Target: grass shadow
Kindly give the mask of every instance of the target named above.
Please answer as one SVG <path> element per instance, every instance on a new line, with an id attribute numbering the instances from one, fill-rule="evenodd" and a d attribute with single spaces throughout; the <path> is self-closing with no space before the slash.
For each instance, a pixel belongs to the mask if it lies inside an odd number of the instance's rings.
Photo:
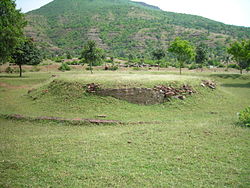
<path id="1" fill-rule="evenodd" d="M 0 75 L 0 78 L 28 78 L 28 76 L 24 76 L 20 77 L 19 75 Z"/>
<path id="2" fill-rule="evenodd" d="M 233 83 L 229 84 L 231 83 L 227 84 L 223 84 L 220 86 L 224 87 L 228 87 L 243 88 L 250 88 L 250 82 L 246 83 Z"/>
<path id="3" fill-rule="evenodd" d="M 245 129 L 250 128 L 250 126 L 248 126 L 240 122 L 236 122 L 235 121 L 234 126 L 238 127 L 247 128 Z"/>
<path id="4" fill-rule="evenodd" d="M 209 76 L 218 78 L 227 79 L 241 79 L 246 80 L 250 78 L 250 76 L 248 75 L 234 74 L 213 74 Z"/>

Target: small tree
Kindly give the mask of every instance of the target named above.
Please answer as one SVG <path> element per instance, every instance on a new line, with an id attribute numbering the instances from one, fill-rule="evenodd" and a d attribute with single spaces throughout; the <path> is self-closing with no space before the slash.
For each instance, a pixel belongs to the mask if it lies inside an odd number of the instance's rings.
<path id="1" fill-rule="evenodd" d="M 177 59 L 179 63 L 180 69 L 180 75 L 181 73 L 181 69 L 184 64 L 184 63 L 189 61 L 195 57 L 195 49 L 189 42 L 185 40 L 181 40 L 181 39 L 177 37 L 171 44 L 168 50 L 169 52 L 174 54 Z"/>
<path id="2" fill-rule="evenodd" d="M 158 68 L 159 71 L 160 67 L 160 60 L 165 57 L 166 53 L 165 52 L 162 48 L 158 48 L 160 49 L 155 49 L 157 50 L 153 51 L 152 56 L 153 54 L 153 59 L 157 60 Z"/>
<path id="3" fill-rule="evenodd" d="M 31 39 L 27 39 L 17 47 L 12 55 L 13 62 L 19 66 L 20 73 L 20 77 L 22 77 L 22 65 L 26 64 L 29 65 L 35 65 L 39 64 L 42 60 L 42 57 L 39 50 L 37 48 Z"/>
<path id="4" fill-rule="evenodd" d="M 91 74 L 93 74 L 92 67 L 93 63 L 99 62 L 103 59 L 105 58 L 103 50 L 99 48 L 97 48 L 97 46 L 95 42 L 96 41 L 90 40 L 89 40 L 86 45 L 85 45 L 81 55 L 81 58 L 84 58 L 87 64 L 89 64 L 90 68 Z"/>
<path id="5" fill-rule="evenodd" d="M 242 75 L 242 70 L 245 69 L 250 66 L 250 40 L 246 41 L 247 40 L 244 40 L 240 42 L 235 42 L 231 44 L 229 48 L 227 49 L 229 54 L 231 54 L 236 61 L 240 68 L 240 72 Z"/>
<path id="6" fill-rule="evenodd" d="M 6 62 L 17 45 L 24 39 L 23 30 L 26 24 L 26 22 L 24 18 L 24 14 L 21 13 L 20 10 L 16 10 L 16 5 L 14 0 L 1 0 L 0 3 L 0 62 Z"/>
<path id="7" fill-rule="evenodd" d="M 206 62 L 208 58 L 207 51 L 207 46 L 203 43 L 202 43 L 198 45 L 196 49 L 196 53 L 195 60 L 196 63 L 201 65 L 201 70 L 202 72 L 202 67 L 203 67 L 205 62 Z"/>

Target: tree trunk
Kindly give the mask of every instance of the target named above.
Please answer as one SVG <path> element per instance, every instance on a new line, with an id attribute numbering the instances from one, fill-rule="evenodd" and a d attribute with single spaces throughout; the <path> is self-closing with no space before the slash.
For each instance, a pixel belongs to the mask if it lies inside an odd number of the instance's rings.
<path id="1" fill-rule="evenodd" d="M 92 60 L 90 63 L 90 68 L 91 74 L 93 74 L 92 67 Z"/>
<path id="2" fill-rule="evenodd" d="M 19 65 L 20 77 L 22 77 L 22 69 L 21 64 Z"/>
<path id="3" fill-rule="evenodd" d="M 242 68 L 240 68 L 240 74 L 242 74 Z"/>
<path id="4" fill-rule="evenodd" d="M 179 72 L 180 70 L 180 76 L 182 73 L 182 69 L 181 71 L 182 63 L 180 63 L 180 65 L 179 70 L 180 68 Z"/>

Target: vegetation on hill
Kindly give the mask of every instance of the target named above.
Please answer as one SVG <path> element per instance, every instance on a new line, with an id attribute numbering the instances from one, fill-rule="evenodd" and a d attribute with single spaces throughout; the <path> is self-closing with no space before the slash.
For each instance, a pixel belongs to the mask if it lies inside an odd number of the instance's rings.
<path id="1" fill-rule="evenodd" d="M 0 5 L 0 63 L 8 61 L 11 54 L 15 49 L 15 48 L 20 42 L 24 37 L 23 30 L 26 23 L 24 16 L 20 11 L 21 10 L 16 10 L 16 5 L 14 1 L 12 0 L 1 0 Z"/>
<path id="2" fill-rule="evenodd" d="M 79 55 L 85 43 L 89 40 L 93 40 L 110 55 L 118 57 L 128 57 L 132 52 L 135 57 L 139 57 L 149 58 L 154 48 L 165 48 L 169 46 L 171 41 L 175 39 L 177 36 L 189 41 L 196 45 L 202 42 L 208 46 L 209 57 L 213 59 L 224 59 L 226 51 L 226 46 L 233 41 L 250 38 L 250 28 L 227 25 L 202 17 L 191 15 L 166 12 L 144 4 L 137 3 L 126 0 L 54 0 L 54 1 L 36 10 L 27 13 L 26 17 L 29 23 L 26 29 L 26 34 L 34 38 L 46 54 L 63 54 L 69 51 L 74 55 Z"/>

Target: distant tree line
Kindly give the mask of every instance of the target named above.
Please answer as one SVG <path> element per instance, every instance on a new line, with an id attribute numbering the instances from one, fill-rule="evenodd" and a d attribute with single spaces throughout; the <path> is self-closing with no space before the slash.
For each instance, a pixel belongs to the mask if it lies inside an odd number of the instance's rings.
<path id="1" fill-rule="evenodd" d="M 26 23 L 24 16 L 19 10 L 16 10 L 16 5 L 14 0 L 1 0 L 0 5 L 0 63 L 9 61 L 19 65 L 20 77 L 22 76 L 22 65 L 26 64 L 29 65 L 38 65 L 42 60 L 42 56 L 40 51 L 32 39 L 24 36 L 23 28 L 25 27 Z M 181 75 L 182 69 L 186 64 L 193 62 L 201 68 L 201 71 L 205 63 L 214 58 L 209 52 L 208 47 L 203 42 L 195 46 L 190 42 L 177 37 L 172 41 L 167 49 L 152 47 L 151 57 L 155 62 L 159 69 L 163 58 L 174 58 L 178 63 Z M 232 43 L 226 50 L 228 54 L 225 58 L 225 62 L 229 63 L 230 56 L 235 60 L 241 72 L 250 66 L 250 40 L 243 40 L 239 42 L 237 41 Z M 81 53 L 81 61 L 89 65 L 89 69 L 92 74 L 92 66 L 100 64 L 105 58 L 104 50 L 98 47 L 95 41 L 90 40 L 86 42 Z M 146 60 L 143 54 L 137 57 L 138 61 L 137 60 L 138 65 L 142 65 Z M 131 62 L 135 59 L 134 55 L 129 54 L 128 61 Z M 69 59 L 72 58 L 71 52 L 67 51 L 65 56 Z M 114 65 L 114 57 L 110 58 L 112 65 Z"/>

